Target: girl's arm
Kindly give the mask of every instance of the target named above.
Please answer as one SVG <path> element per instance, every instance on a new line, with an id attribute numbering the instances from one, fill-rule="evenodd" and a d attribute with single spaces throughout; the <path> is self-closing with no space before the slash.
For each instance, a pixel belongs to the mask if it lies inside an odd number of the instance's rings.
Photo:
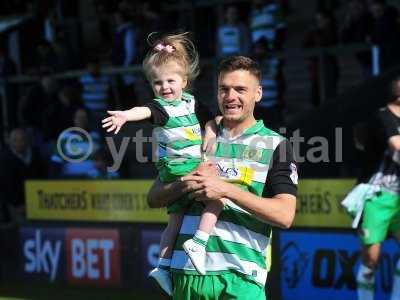
<path id="1" fill-rule="evenodd" d="M 216 149 L 216 144 L 217 128 L 221 122 L 222 118 L 222 116 L 217 116 L 213 119 L 207 122 L 205 126 L 205 132 L 203 140 L 202 149 L 206 154 L 214 154 L 214 153 Z"/>
<path id="2" fill-rule="evenodd" d="M 147 119 L 151 117 L 151 110 L 147 107 L 133 107 L 132 109 L 128 110 L 126 110 L 127 120 L 128 121 L 139 121 Z"/>

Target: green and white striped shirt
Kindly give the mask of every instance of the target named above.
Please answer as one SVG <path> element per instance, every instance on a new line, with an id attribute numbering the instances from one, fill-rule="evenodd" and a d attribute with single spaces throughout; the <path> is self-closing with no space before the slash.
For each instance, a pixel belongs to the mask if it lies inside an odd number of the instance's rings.
<path id="1" fill-rule="evenodd" d="M 166 113 L 168 117 L 164 125 L 153 128 L 153 136 L 156 140 L 158 144 L 156 155 L 157 162 L 161 159 L 174 160 L 183 160 L 186 158 L 201 158 L 201 145 L 202 141 L 201 136 L 201 130 L 200 125 L 195 113 L 195 100 L 193 96 L 187 93 L 182 93 L 182 100 L 166 101 L 161 98 L 154 99 L 154 101 L 158 103 Z"/>
<path id="2" fill-rule="evenodd" d="M 270 242 L 271 225 L 262 222 L 246 211 L 228 200 L 227 204 L 219 216 L 215 227 L 211 233 L 207 246 L 206 270 L 208 275 L 230 272 L 238 272 L 264 287 L 267 277 L 266 256 L 267 247 Z M 284 138 L 278 134 L 264 127 L 263 122 L 259 120 L 255 125 L 247 129 L 239 136 L 231 138 L 224 129 L 220 130 L 217 140 L 217 148 L 215 156 L 220 177 L 229 182 L 236 184 L 254 194 L 262 196 L 273 152 Z M 193 266 L 182 248 L 183 242 L 192 237 L 198 227 L 203 207 L 195 202 L 185 214 L 175 247 L 171 263 L 171 269 L 176 272 L 182 272 L 190 274 L 197 274 Z"/>

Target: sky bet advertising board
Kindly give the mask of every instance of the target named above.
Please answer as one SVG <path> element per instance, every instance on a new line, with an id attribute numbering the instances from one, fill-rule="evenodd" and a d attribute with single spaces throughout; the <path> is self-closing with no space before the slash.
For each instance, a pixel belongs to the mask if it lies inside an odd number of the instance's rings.
<path id="1" fill-rule="evenodd" d="M 120 240 L 118 230 L 110 229 L 49 228 L 25 227 L 20 229 L 21 255 L 21 270 L 24 277 L 28 279 L 34 279 L 43 280 L 51 282 L 58 281 L 66 281 L 71 284 L 78 285 L 120 286 Z"/>
<path id="2" fill-rule="evenodd" d="M 312 299 L 337 300 L 357 300 L 356 283 L 356 277 L 360 261 L 360 244 L 358 238 L 355 234 L 345 233 L 298 231 L 280 231 L 280 252 L 282 299 L 287 300 Z M 392 280 L 396 261 L 399 256 L 399 248 L 394 240 L 388 240 L 383 243 L 380 262 L 375 275 L 375 299 L 384 300 L 389 300 L 392 286 Z"/>
<path id="3" fill-rule="evenodd" d="M 158 256 L 160 248 L 159 246 L 161 237 L 164 227 L 155 227 L 153 228 L 142 228 L 140 236 L 141 247 L 140 248 L 140 259 L 142 266 L 142 274 L 148 274 L 153 268 L 157 266 L 158 260 Z M 146 276 L 140 277 L 143 279 L 142 286 L 146 288 L 151 288 L 150 282 Z"/>

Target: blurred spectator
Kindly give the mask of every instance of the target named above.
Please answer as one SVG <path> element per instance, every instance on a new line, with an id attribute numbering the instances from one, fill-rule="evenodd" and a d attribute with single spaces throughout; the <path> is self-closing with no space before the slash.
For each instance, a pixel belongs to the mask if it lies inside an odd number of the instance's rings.
<path id="1" fill-rule="evenodd" d="M 253 0 L 253 5 L 250 18 L 250 25 L 252 42 L 254 43 L 261 38 L 264 37 L 268 40 L 269 46 L 273 49 L 278 50 L 282 49 L 286 38 L 287 25 L 285 20 L 279 3 L 275 0 Z"/>
<path id="2" fill-rule="evenodd" d="M 89 119 L 87 111 L 84 109 L 80 108 L 75 111 L 73 118 L 73 127 L 77 127 L 85 131 L 87 135 L 80 134 L 78 137 L 78 131 L 69 131 L 62 134 L 57 141 L 57 146 L 51 158 L 51 166 L 50 173 L 51 177 L 75 177 L 84 178 L 92 170 L 96 168 L 93 159 L 94 153 L 100 149 L 101 143 L 101 138 L 98 132 L 91 130 L 89 126 Z M 83 157 L 88 154 L 87 158 Z"/>
<path id="3" fill-rule="evenodd" d="M 24 184 L 26 179 L 38 179 L 46 177 L 46 165 L 44 161 L 37 150 L 32 146 L 26 130 L 18 128 L 11 131 L 9 138 L 9 147 L 1 152 L 0 157 L 0 162 L 1 166 L 0 171 L 0 201 L 6 209 L 5 211 L 6 219 L 13 220 L 20 220 L 24 218 L 25 195 Z"/>
<path id="4" fill-rule="evenodd" d="M 130 0 L 123 0 L 118 3 L 118 10 L 122 12 L 128 16 L 133 17 L 135 14 L 135 8 L 139 6 L 140 7 L 142 6 L 136 2 L 138 1 Z"/>
<path id="5" fill-rule="evenodd" d="M 18 97 L 17 90 L 13 84 L 6 83 L 0 82 L 0 88 L 3 87 L 4 89 L 4 95 L 0 92 L 0 109 L 1 121 L 0 128 L 2 133 L 4 130 L 3 126 L 8 125 L 8 129 L 14 127 L 17 123 L 17 117 Z M 0 45 L 0 81 L 16 74 L 16 66 L 14 62 L 7 54 L 5 46 Z M 7 120 L 4 120 L 2 110 L 3 106 L 1 103 L 3 100 L 3 96 L 5 96 L 6 105 L 7 109 L 7 118 L 8 124 L 4 123 Z"/>
<path id="6" fill-rule="evenodd" d="M 76 110 L 82 106 L 81 101 L 78 90 L 73 87 L 69 86 L 65 86 L 59 91 L 55 102 L 49 104 L 44 111 L 43 116 L 43 128 L 45 141 L 57 140 L 59 134 L 64 130 L 72 126 L 73 124 L 72 120 Z"/>
<path id="7" fill-rule="evenodd" d="M 143 2 L 136 4 L 136 9 L 134 19 L 136 20 L 135 24 L 141 24 L 136 29 L 136 36 L 135 34 L 136 41 L 146 41 L 149 34 L 153 32 L 158 32 L 164 30 L 164 25 L 160 13 L 156 12 L 149 1 L 143 1 Z M 139 42 L 141 43 L 136 43 L 137 48 L 135 61 L 137 62 L 143 60 L 146 54 L 147 50 L 147 43 Z"/>
<path id="8" fill-rule="evenodd" d="M 394 7 L 386 4 L 386 1 L 382 0 L 371 0 L 369 6 L 373 19 L 373 26 L 370 41 L 380 47 L 380 62 L 381 70 L 385 70 L 399 62 L 399 53 L 398 51 L 400 47 L 399 24 L 398 20 L 399 16 L 398 10 Z"/>
<path id="9" fill-rule="evenodd" d="M 324 93 L 325 97 L 330 98 L 335 97 L 337 92 L 337 85 L 339 77 L 339 71 L 337 59 L 335 55 L 327 54 L 322 54 L 317 57 L 310 57 L 308 60 L 308 64 L 311 82 L 311 101 L 314 106 L 319 106 L 321 99 L 321 93 Z M 328 47 L 337 45 L 338 40 L 337 37 L 337 32 L 336 23 L 332 14 L 327 11 L 318 11 L 315 17 L 315 26 L 308 32 L 306 34 L 303 44 L 305 48 Z M 323 71 L 322 75 L 323 77 L 323 83 L 320 82 L 320 72 Z"/>
<path id="10" fill-rule="evenodd" d="M 6 1 L 0 1 L 0 9 L 1 15 L 5 15 L 7 14 L 11 15 L 22 14 L 26 13 L 28 6 L 31 2 L 31 1 L 26 2 L 28 1 L 22 0 L 10 0 Z"/>
<path id="11" fill-rule="evenodd" d="M 361 0 L 353 0 L 348 2 L 347 6 L 348 6 L 343 26 L 341 33 L 341 40 L 345 43 L 365 43 L 370 36 L 372 31 L 373 21 L 371 14 L 368 11 L 365 1 Z M 356 53 L 356 57 L 362 67 L 363 73 L 368 78 L 371 74 L 371 50 Z"/>
<path id="12" fill-rule="evenodd" d="M 221 57 L 238 54 L 245 55 L 248 53 L 249 43 L 249 32 L 247 28 L 244 24 L 239 21 L 239 16 L 237 7 L 233 6 L 229 6 L 226 10 L 225 19 L 223 24 L 218 28 L 217 37 L 217 56 Z"/>
<path id="13" fill-rule="evenodd" d="M 282 9 L 283 15 L 286 16 L 290 14 L 292 10 L 290 2 L 290 0 L 281 0 L 279 1 Z"/>
<path id="14" fill-rule="evenodd" d="M 316 2 L 316 10 L 319 11 L 321 10 L 330 11 L 334 12 L 333 11 L 340 7 L 341 3 L 340 4 L 340 0 L 319 0 L 317 1 Z"/>
<path id="15" fill-rule="evenodd" d="M 93 2 L 99 23 L 99 29 L 101 37 L 102 44 L 102 48 L 98 49 L 101 53 L 109 53 L 110 47 L 110 42 L 113 38 L 113 28 L 114 26 L 112 18 L 110 18 L 113 12 L 117 10 L 118 4 L 116 1 L 100 0 L 93 0 Z M 97 54 L 100 55 L 100 53 Z"/>
<path id="16" fill-rule="evenodd" d="M 56 11 L 54 10 L 50 10 L 48 14 L 44 21 L 44 39 L 50 44 L 51 44 L 56 41 L 57 31 L 56 25 L 57 23 L 57 18 Z"/>
<path id="17" fill-rule="evenodd" d="M 36 49 L 36 58 L 35 62 L 34 71 L 41 73 L 51 73 L 56 71 L 58 63 L 57 55 L 56 54 L 50 43 L 49 43 L 45 40 L 41 40 L 37 46 Z"/>
<path id="18" fill-rule="evenodd" d="M 127 67 L 134 65 L 136 58 L 135 29 L 127 14 L 120 10 L 118 10 L 115 14 L 116 29 L 112 52 L 112 61 L 113 65 Z M 124 109 L 130 108 L 135 105 L 136 101 L 134 86 L 136 79 L 135 75 L 131 74 L 122 75 L 121 88 L 120 86 L 122 105 Z"/>
<path id="19" fill-rule="evenodd" d="M 67 44 L 65 37 L 65 32 L 61 31 L 57 33 L 55 41 L 51 45 L 56 56 L 57 60 L 57 64 L 55 67 L 55 72 L 63 72 L 79 67 L 81 62 L 80 58 L 74 57 L 73 53 L 73 49 Z"/>
<path id="20" fill-rule="evenodd" d="M 119 172 L 108 171 L 107 168 L 112 165 L 110 160 L 109 157 L 108 152 L 102 149 L 100 149 L 94 154 L 93 158 L 94 164 L 94 168 L 88 171 L 87 176 L 92 179 L 117 179 L 120 177 L 118 173 Z"/>
<path id="21" fill-rule="evenodd" d="M 19 125 L 29 129 L 31 133 L 33 145 L 37 146 L 41 144 L 43 139 L 43 131 L 45 130 L 43 122 L 43 112 L 50 106 L 57 101 L 58 83 L 52 76 L 45 74 L 41 78 L 39 83 L 30 88 L 25 96 L 21 100 L 18 111 Z"/>
<path id="22" fill-rule="evenodd" d="M 260 102 L 258 102 L 255 111 L 255 115 L 256 119 L 262 119 L 266 127 L 276 130 L 283 124 L 283 118 L 282 111 L 284 107 L 282 91 L 282 75 L 278 73 L 282 70 L 279 66 L 280 62 L 273 54 L 268 45 L 268 41 L 264 38 L 262 38 L 256 42 L 253 47 L 254 55 L 255 60 L 259 63 L 262 73 L 262 78 L 261 82 L 262 88 L 262 98 Z"/>
<path id="23" fill-rule="evenodd" d="M 109 107 L 115 107 L 114 103 L 112 103 L 111 82 L 110 76 L 101 73 L 101 66 L 99 60 L 93 57 L 87 64 L 87 73 L 82 75 L 79 80 L 81 85 L 81 97 L 84 107 L 90 112 L 91 120 L 91 124 L 92 128 L 96 128 L 100 126 L 101 122 L 101 119 L 105 116 L 106 112 Z"/>

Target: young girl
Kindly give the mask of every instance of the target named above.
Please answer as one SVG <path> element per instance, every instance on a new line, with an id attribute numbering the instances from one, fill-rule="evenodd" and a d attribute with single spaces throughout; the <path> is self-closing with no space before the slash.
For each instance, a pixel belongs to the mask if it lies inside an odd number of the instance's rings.
<path id="1" fill-rule="evenodd" d="M 141 107 L 137 107 L 124 111 L 109 111 L 110 117 L 105 118 L 102 122 L 104 128 L 108 127 L 107 132 L 113 131 L 117 133 L 126 121 L 137 121 L 149 118 L 156 127 L 152 132 L 158 143 L 156 164 L 161 182 L 170 182 L 189 173 L 197 168 L 203 168 L 201 149 L 202 140 L 200 126 L 195 113 L 195 97 L 184 91 L 199 73 L 197 52 L 187 33 L 182 34 L 164 36 L 152 45 L 143 63 L 144 72 L 152 87 L 155 96 L 154 100 Z M 175 202 L 168 207 L 169 219 L 168 224 L 161 238 L 159 263 L 157 267 L 150 272 L 149 276 L 155 279 L 164 291 L 172 296 L 172 284 L 169 270 L 173 247 L 182 222 L 184 210 L 191 204 L 191 200 L 185 197 Z M 205 274 L 206 245 L 211 232 L 223 207 L 224 200 L 207 202 L 202 214 L 198 228 L 194 236 L 183 244 L 183 248 L 189 257 L 197 271 L 201 274 Z M 206 125 L 205 142 L 203 146 L 209 148 L 206 141 L 215 138 L 215 124 L 213 120 Z"/>

